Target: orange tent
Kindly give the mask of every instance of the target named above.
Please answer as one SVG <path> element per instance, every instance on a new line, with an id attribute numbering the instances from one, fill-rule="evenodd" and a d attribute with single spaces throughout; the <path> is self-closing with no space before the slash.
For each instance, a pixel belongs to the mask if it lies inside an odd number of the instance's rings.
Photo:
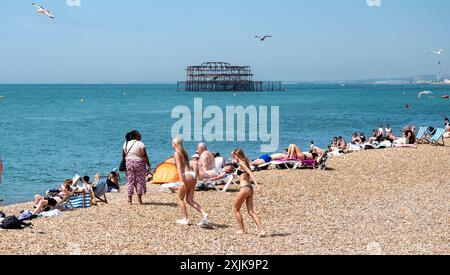
<path id="1" fill-rule="evenodd" d="M 180 180 L 175 162 L 175 160 L 173 157 L 168 159 L 159 165 L 155 170 L 153 174 L 153 184 L 157 184 L 161 185 L 163 184 L 170 183 L 179 182 Z"/>

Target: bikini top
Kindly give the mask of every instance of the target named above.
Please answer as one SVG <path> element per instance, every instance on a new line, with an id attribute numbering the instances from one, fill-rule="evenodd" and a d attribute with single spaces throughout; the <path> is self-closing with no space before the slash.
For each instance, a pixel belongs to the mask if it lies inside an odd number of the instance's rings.
<path id="1" fill-rule="evenodd" d="M 237 169 L 237 175 L 240 176 L 244 174 L 246 174 L 246 172 L 240 169 Z"/>

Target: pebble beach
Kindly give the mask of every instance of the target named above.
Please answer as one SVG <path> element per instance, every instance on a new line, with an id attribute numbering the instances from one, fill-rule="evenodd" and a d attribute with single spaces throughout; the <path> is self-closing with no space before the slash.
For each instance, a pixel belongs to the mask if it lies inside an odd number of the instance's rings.
<path id="1" fill-rule="evenodd" d="M 255 227 L 246 214 L 246 209 L 242 209 L 248 233 L 244 235 L 236 235 L 237 223 L 231 210 L 235 192 L 221 193 L 216 191 L 196 192 L 196 200 L 209 212 L 213 228 L 203 229 L 196 226 L 181 226 L 174 223 L 180 217 L 175 195 L 158 186 L 150 185 L 148 194 L 144 198 L 144 206 L 128 206 L 125 192 L 107 195 L 109 203 L 86 209 L 64 212 L 62 216 L 49 219 L 42 218 L 33 220 L 33 227 L 22 230 L 0 230 L 0 254 L 51 255 L 67 254 L 78 255 L 231 255 L 292 255 L 315 254 L 361 254 L 365 255 L 404 254 L 450 254 L 449 206 L 450 186 L 450 147 L 439 147 L 421 145 L 416 149 L 391 149 L 363 151 L 329 159 L 327 171 L 310 170 L 266 171 L 255 173 L 263 188 L 255 197 L 255 209 L 260 216 L 268 235 L 264 238 L 259 238 Z M 32 203 L 0 207 L 0 211 L 13 215 L 33 207 Z M 192 222 L 200 221 L 200 215 L 189 208 Z"/>

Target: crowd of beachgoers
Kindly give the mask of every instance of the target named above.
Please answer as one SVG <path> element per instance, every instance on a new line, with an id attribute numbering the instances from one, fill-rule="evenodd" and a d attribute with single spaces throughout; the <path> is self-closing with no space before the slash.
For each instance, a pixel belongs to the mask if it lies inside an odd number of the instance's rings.
<path id="1" fill-rule="evenodd" d="M 253 197 L 261 188 L 257 178 L 255 172 L 273 167 L 280 168 L 306 167 L 315 169 L 326 168 L 325 164 L 328 158 L 361 150 L 386 148 L 391 147 L 416 148 L 418 143 L 424 143 L 435 137 L 439 128 L 427 127 L 423 133 L 419 133 L 415 126 L 406 126 L 403 130 L 401 137 L 397 137 L 389 125 L 384 128 L 382 124 L 378 129 L 373 130 L 372 134 L 369 138 L 363 133 L 353 133 L 351 141 L 347 142 L 343 137 L 334 137 L 326 149 L 319 148 L 312 142 L 310 150 L 306 151 L 301 150 L 297 145 L 292 144 L 281 153 L 262 155 L 251 162 L 241 147 L 234 150 L 227 161 L 220 153 L 212 153 L 204 143 L 198 144 L 195 154 L 191 158 L 185 149 L 181 138 L 172 139 L 172 146 L 174 150 L 174 158 L 179 178 L 179 184 L 169 189 L 176 193 L 181 217 L 176 223 L 182 225 L 190 225 L 187 204 L 203 215 L 197 226 L 209 228 L 211 224 L 208 212 L 198 203 L 194 199 L 195 192 L 222 181 L 230 176 L 238 181 L 239 189 L 230 208 L 235 215 L 239 228 L 238 233 L 242 234 L 246 233 L 244 221 L 240 211 L 245 202 L 250 217 L 257 227 L 260 237 L 266 234 L 259 217 L 254 209 Z M 143 205 L 143 197 L 147 192 L 147 185 L 152 182 L 152 167 L 140 132 L 133 131 L 126 134 L 122 150 L 122 161 L 119 170 L 111 171 L 107 177 L 102 177 L 100 173 L 96 174 L 93 181 L 87 176 L 81 177 L 77 175 L 72 179 L 67 179 L 58 189 L 46 191 L 46 195 L 36 195 L 34 199 L 34 210 L 22 212 L 18 219 L 21 223 L 41 216 L 46 217 L 57 216 L 58 211 L 70 208 L 70 199 L 75 195 L 82 195 L 90 198 L 86 205 L 93 206 L 99 199 L 107 203 L 105 193 L 110 192 L 121 192 L 120 172 L 125 172 L 127 180 L 126 189 L 129 205 L 133 205 L 133 196 L 137 194 L 138 205 Z M 445 130 L 441 138 L 450 136 L 450 121 L 445 117 Z M 5 220 L 5 214 L 0 212 L 0 219 Z"/>

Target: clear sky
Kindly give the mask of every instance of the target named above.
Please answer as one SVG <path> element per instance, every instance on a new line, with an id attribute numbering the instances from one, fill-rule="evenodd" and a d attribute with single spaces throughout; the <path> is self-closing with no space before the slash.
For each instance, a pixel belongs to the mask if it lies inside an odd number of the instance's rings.
<path id="1" fill-rule="evenodd" d="M 252 65 L 256 79 L 296 81 L 348 80 L 371 78 L 412 76 L 435 73 L 438 57 L 427 54 L 430 50 L 447 49 L 441 57 L 444 73 L 450 74 L 450 0 L 382 0 L 380 7 L 368 7 L 366 0 L 137 0 L 126 1 L 110 0 L 81 0 L 81 7 L 69 7 L 65 0 L 40 0 L 42 4 L 57 17 L 53 20 L 36 13 L 31 0 L 2 0 L 0 20 L 0 83 L 62 83 L 119 82 L 165 82 L 183 80 L 186 66 L 199 64 L 205 61 L 224 61 L 239 65 Z M 270 34 L 274 37 L 262 44 L 253 37 L 258 34 Z"/>

